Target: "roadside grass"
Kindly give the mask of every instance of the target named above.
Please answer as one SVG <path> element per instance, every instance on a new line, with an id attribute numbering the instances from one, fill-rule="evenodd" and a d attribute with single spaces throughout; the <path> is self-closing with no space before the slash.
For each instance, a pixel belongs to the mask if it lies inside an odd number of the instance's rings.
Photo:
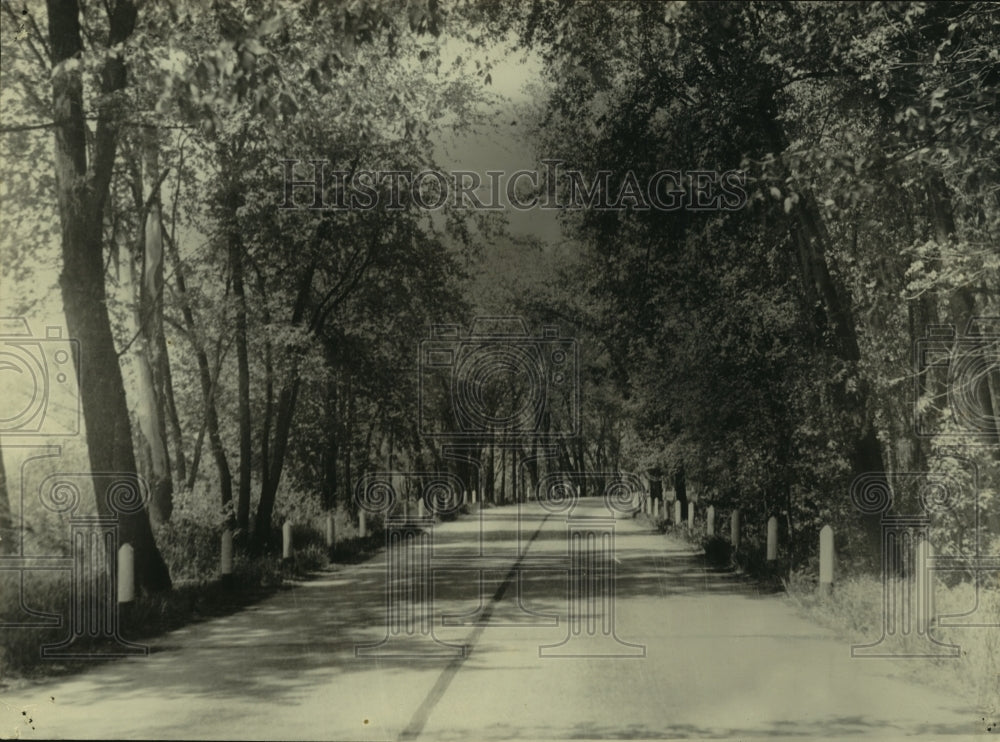
<path id="1" fill-rule="evenodd" d="M 379 536 L 377 532 L 366 539 L 348 538 L 332 552 L 326 548 L 323 535 L 310 529 L 296 529 L 296 547 L 292 560 L 282 560 L 279 552 L 250 558 L 238 550 L 234 556 L 233 574 L 224 580 L 219 576 L 217 552 L 209 561 L 203 555 L 212 550 L 200 538 L 196 542 L 163 540 L 162 551 L 175 577 L 173 589 L 165 593 L 138 594 L 133 602 L 119 607 L 119 637 L 138 644 L 173 630 L 214 617 L 229 615 L 289 587 L 289 581 L 303 578 L 332 562 L 349 563 L 370 558 L 377 550 Z M 58 617 L 60 624 L 0 628 L 0 687 L 18 681 L 73 674 L 104 660 L 92 656 L 114 648 L 114 643 L 98 640 L 82 640 L 73 645 L 83 654 L 92 653 L 79 660 L 51 659 L 41 657 L 41 647 L 63 641 L 69 634 L 67 620 L 71 591 L 71 576 L 65 571 L 39 571 L 25 575 L 23 592 L 24 606 L 34 613 Z M 0 623 L 40 623 L 38 617 L 25 612 L 21 606 L 22 589 L 17 573 L 7 572 L 0 575 Z M 219 539 L 213 530 L 206 529 L 214 545 Z M 92 585 L 93 594 L 100 594 L 100 585 Z"/>
<path id="2" fill-rule="evenodd" d="M 137 595 L 135 601 L 119 609 L 119 636 L 129 642 L 139 644 L 173 630 L 211 618 L 228 615 L 260 601 L 330 565 L 361 563 L 374 557 L 385 544 L 382 520 L 371 518 L 364 539 L 340 511 L 336 525 L 336 544 L 328 548 L 323 531 L 314 522 L 293 526 L 293 558 L 281 559 L 281 529 L 275 528 L 265 554 L 253 558 L 236 549 L 232 575 L 224 580 L 218 575 L 218 531 L 210 526 L 195 527 L 189 522 L 180 527 L 159 530 L 157 542 L 174 578 L 174 588 L 166 593 Z M 89 656 L 79 660 L 50 659 L 41 657 L 41 647 L 63 641 L 69 634 L 66 619 L 71 593 L 71 577 L 67 571 L 35 571 L 25 575 L 23 593 L 18 572 L 0 572 L 0 688 L 41 678 L 73 674 L 104 660 Z M 88 640 L 75 643 L 81 653 L 97 654 L 114 646 L 110 641 Z M 59 625 L 3 626 L 14 622 L 41 624 L 40 614 L 58 617 Z M 464 506 L 444 519 L 453 520 L 470 511 Z M 94 586 L 94 594 L 99 594 L 100 586 Z"/>
<path id="3" fill-rule="evenodd" d="M 675 524 L 669 518 L 638 515 L 662 533 L 671 535 L 703 550 L 707 565 L 711 570 L 737 572 L 764 588 L 783 591 L 791 605 L 805 618 L 831 630 L 848 645 L 874 643 L 883 635 L 883 578 L 847 564 L 843 570 L 848 574 L 837 581 L 830 593 L 818 590 L 817 563 L 799 571 L 790 571 L 785 561 L 767 562 L 761 545 L 747 540 L 735 553 L 726 536 L 707 537 L 689 533 L 685 524 Z M 961 695 L 988 717 L 1000 717 L 1000 577 L 982 581 L 979 588 L 969 580 L 947 584 L 935 578 L 933 614 L 939 617 L 931 627 L 930 636 L 939 643 L 960 646 L 958 657 L 908 657 L 892 659 L 911 680 Z M 897 651 L 902 654 L 926 654 L 926 642 L 912 634 L 901 638 Z M 936 624 L 958 622 L 994 625 L 959 627 Z"/>
<path id="4" fill-rule="evenodd" d="M 950 586 L 937 582 L 934 587 L 934 615 L 939 617 L 964 615 L 968 623 L 994 623 L 992 626 L 962 627 L 932 625 L 929 635 L 939 643 L 958 645 L 961 649 L 959 657 L 906 657 L 893 659 L 913 680 L 961 694 L 985 714 L 1000 715 L 1000 625 L 1000 586 L 995 579 L 991 584 L 980 585 L 978 592 L 972 582 L 963 582 Z M 859 574 L 847 576 L 837 582 L 828 595 L 818 590 L 814 579 L 796 573 L 786 583 L 787 597 L 803 616 L 832 630 L 848 644 L 872 644 L 883 635 L 883 584 L 881 576 Z M 912 632 L 900 638 L 899 653 L 927 654 L 927 643 Z"/>
<path id="5" fill-rule="evenodd" d="M 299 573 L 301 564 L 282 565 L 279 559 L 268 556 L 254 559 L 237 558 L 231 578 L 224 581 L 218 577 L 178 580 L 170 592 L 159 594 L 142 594 L 119 610 L 119 636 L 129 642 L 140 644 L 145 640 L 205 619 L 230 614 L 259 601 L 282 589 L 287 579 Z M 19 679 L 32 679 L 76 673 L 101 660 L 94 656 L 114 649 L 114 642 L 83 638 L 72 646 L 84 656 L 80 660 L 43 658 L 41 652 L 43 646 L 56 644 L 68 637 L 70 632 L 67 621 L 71 590 L 71 576 L 64 572 L 42 572 L 28 576 L 24 586 L 24 604 L 33 611 L 60 617 L 57 626 L 4 627 L 0 633 L 0 685 Z M 33 620 L 20 609 L 21 591 L 16 580 L 4 580 L 0 603 L 0 622 Z M 93 594 L 100 594 L 101 586 L 92 584 Z"/>
<path id="6" fill-rule="evenodd" d="M 758 544 L 748 541 L 742 544 L 739 549 L 734 550 L 728 538 L 718 534 L 711 536 L 702 535 L 705 527 L 704 522 L 696 519 L 694 530 L 688 530 L 687 521 L 678 524 L 668 517 L 660 516 L 656 518 L 641 514 L 636 517 L 644 517 L 661 533 L 671 536 L 687 543 L 693 548 L 704 552 L 707 567 L 713 572 L 732 572 L 744 579 L 752 581 L 761 592 L 778 592 L 784 589 L 783 576 L 787 570 L 787 564 L 781 560 L 769 563 L 766 559 L 765 550 Z"/>

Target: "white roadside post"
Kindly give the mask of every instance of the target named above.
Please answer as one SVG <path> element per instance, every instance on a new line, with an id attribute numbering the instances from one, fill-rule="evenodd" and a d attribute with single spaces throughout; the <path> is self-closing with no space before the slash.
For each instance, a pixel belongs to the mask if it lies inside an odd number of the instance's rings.
<path id="1" fill-rule="evenodd" d="M 820 530 L 820 555 L 819 578 L 819 590 L 821 594 L 828 594 L 831 592 L 834 579 L 834 535 L 833 530 L 828 524 Z"/>
<path id="2" fill-rule="evenodd" d="M 220 569 L 220 574 L 224 580 L 230 578 L 233 573 L 233 534 L 231 528 L 225 528 L 222 533 L 221 542 Z"/>
<path id="3" fill-rule="evenodd" d="M 766 560 L 769 562 L 775 561 L 777 557 L 778 522 L 776 516 L 769 517 L 767 525 L 767 535 Z"/>
<path id="4" fill-rule="evenodd" d="M 117 600 L 119 604 L 134 602 L 135 595 L 134 551 L 131 544 L 125 543 L 120 546 L 117 556 L 118 566 L 118 591 Z"/>
<path id="5" fill-rule="evenodd" d="M 282 540 L 283 544 L 282 551 L 282 558 L 286 560 L 292 558 L 292 525 L 290 521 L 285 521 L 282 528 Z"/>
<path id="6" fill-rule="evenodd" d="M 333 513 L 328 513 L 326 516 L 325 531 L 325 538 L 327 547 L 332 548 L 335 544 L 336 539 L 335 524 L 335 517 Z"/>

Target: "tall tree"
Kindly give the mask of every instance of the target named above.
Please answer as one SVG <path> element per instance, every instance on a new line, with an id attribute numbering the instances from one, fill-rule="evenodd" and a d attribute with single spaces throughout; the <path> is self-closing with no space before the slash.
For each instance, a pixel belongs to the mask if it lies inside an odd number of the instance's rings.
<path id="1" fill-rule="evenodd" d="M 79 388 L 86 428 L 91 471 L 97 473 L 116 472 L 124 479 L 135 478 L 137 471 L 124 386 L 106 304 L 103 227 L 123 108 L 122 92 L 127 80 L 126 64 L 117 50 L 135 30 L 137 7 L 132 1 L 120 0 L 107 6 L 108 17 L 107 56 L 101 71 L 92 157 L 88 157 L 88 130 L 80 59 L 84 51 L 79 6 L 76 0 L 48 0 L 48 31 L 52 65 L 52 107 L 55 123 L 55 171 L 61 229 L 62 267 L 60 282 L 70 335 L 79 340 Z M 120 516 L 119 542 L 131 544 L 135 553 L 136 582 L 144 590 L 164 590 L 172 586 L 168 571 L 153 538 L 146 505 Z M 96 490 L 98 512 L 107 515 L 113 514 L 105 492 Z"/>
<path id="2" fill-rule="evenodd" d="M 12 518 L 5 465 L 3 459 L 2 447 L 0 447 L 0 555 L 11 554 L 16 551 L 15 531 Z"/>

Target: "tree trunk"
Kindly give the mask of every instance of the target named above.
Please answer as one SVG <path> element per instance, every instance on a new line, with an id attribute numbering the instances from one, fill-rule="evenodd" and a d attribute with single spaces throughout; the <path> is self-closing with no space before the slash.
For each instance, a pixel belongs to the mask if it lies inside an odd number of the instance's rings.
<path id="1" fill-rule="evenodd" d="M 158 339 L 161 346 L 161 357 L 164 361 L 161 371 L 163 381 L 164 407 L 168 424 L 168 442 L 174 453 L 173 459 L 175 466 L 176 481 L 183 485 L 187 478 L 187 466 L 182 429 L 177 409 L 169 358 L 165 336 L 161 333 Z"/>
<path id="2" fill-rule="evenodd" d="M 833 339 L 828 348 L 848 371 L 832 388 L 838 409 L 853 416 L 858 422 L 849 441 L 847 453 L 853 478 L 866 474 L 885 477 L 885 468 L 881 445 L 874 422 L 874 408 L 867 386 L 859 375 L 860 350 L 850 294 L 831 272 L 828 263 L 830 238 L 813 195 L 802 192 L 790 226 L 791 237 L 798 247 L 797 261 L 803 290 L 807 297 L 817 297 L 824 311 L 815 317 L 817 339 L 831 335 Z M 768 138 L 772 151 L 779 155 L 788 148 L 788 139 L 778 118 L 772 90 L 764 90 L 759 102 L 760 123 Z M 881 513 L 861 514 L 870 556 L 881 555 Z M 848 384 L 849 377 L 856 382 L 852 391 Z"/>
<path id="3" fill-rule="evenodd" d="M 675 473 L 674 478 L 674 485 L 675 497 L 681 504 L 681 515 L 683 521 L 687 519 L 688 498 L 687 495 L 685 471 L 682 465 Z"/>
<path id="4" fill-rule="evenodd" d="M 8 555 L 16 552 L 17 538 L 13 525 L 12 512 L 10 506 L 9 495 L 2 448 L 0 446 L 0 555 Z"/>
<path id="5" fill-rule="evenodd" d="M 270 532 L 273 510 L 284 462 L 292 422 L 300 384 L 296 373 L 294 379 L 282 389 L 278 400 L 272 459 L 269 469 L 269 478 L 263 483 L 254 523 L 254 529 L 251 545 L 251 553 L 262 553 Z"/>
<path id="6" fill-rule="evenodd" d="M 262 432 L 262 457 L 266 461 L 260 496 L 254 520 L 254 530 L 250 545 L 252 553 L 261 553 L 268 539 L 277 490 L 279 486 L 300 385 L 298 350 L 294 351 L 289 377 L 279 394 L 277 403 L 274 438 L 270 440 L 271 395 L 273 387 L 273 367 L 269 345 L 267 355 L 267 404 L 264 428 Z M 302 274 L 291 320 L 293 326 L 299 325 L 303 320 L 307 306 L 312 280 L 316 266 L 314 261 Z M 264 295 L 263 275 L 259 273 L 262 299 Z"/>
<path id="7" fill-rule="evenodd" d="M 274 374 L 273 357 L 273 348 L 268 334 L 264 333 L 264 413 L 260 433 L 260 474 L 262 486 L 270 480 L 270 455 L 269 442 L 273 411 Z M 265 326 L 270 325 L 271 319 L 267 304 L 266 284 L 263 273 L 258 270 L 256 274 L 258 291 L 262 314 L 262 321 Z"/>
<path id="8" fill-rule="evenodd" d="M 336 507 L 338 488 L 338 459 L 340 447 L 340 437 L 338 427 L 340 402 L 335 381 L 332 377 L 326 384 L 326 402 L 324 411 L 327 422 L 326 445 L 321 455 L 322 501 L 325 509 L 330 510 Z"/>
<path id="9" fill-rule="evenodd" d="M 260 497 L 255 515 L 253 535 L 250 544 L 251 553 L 262 553 L 268 539 L 276 496 L 284 463 L 300 385 L 298 350 L 294 350 L 288 379 L 279 394 L 277 404 L 274 437 L 270 441 L 270 403 L 265 414 L 265 426 L 262 432 L 262 457 L 266 462 Z M 315 268 L 314 262 L 302 274 L 291 320 L 293 327 L 303 322 Z M 273 369 L 269 349 L 267 361 L 267 398 L 269 403 L 273 380 Z M 263 276 L 258 278 L 263 283 Z M 261 291 L 262 299 L 265 292 Z"/>
<path id="10" fill-rule="evenodd" d="M 527 487 L 526 498 L 530 496 L 532 492 L 536 491 L 540 477 L 539 463 L 538 440 L 535 436 L 531 438 L 531 448 L 526 461 L 526 471 L 528 479 Z"/>
<path id="11" fill-rule="evenodd" d="M 160 475 L 169 464 L 164 455 L 165 442 L 162 434 L 147 344 L 142 325 L 142 298 L 141 279 L 137 276 L 136 260 L 130 257 L 125 275 L 133 298 L 131 332 L 135 338 L 132 347 L 136 379 L 136 406 L 135 413 L 139 428 L 136 443 L 137 458 L 140 472 L 150 485 L 151 496 L 150 505 L 150 515 L 154 523 L 161 523 L 165 520 L 157 505 L 158 491 L 164 485 Z M 142 240 L 140 240 L 140 255 L 142 251 Z"/>
<path id="12" fill-rule="evenodd" d="M 250 377 L 247 338 L 247 314 L 245 294 L 242 247 L 236 235 L 231 235 L 229 249 L 230 266 L 236 303 L 236 341 L 238 372 L 238 407 L 240 454 L 238 495 L 236 513 L 237 526 L 245 532 L 249 525 L 251 486 L 252 443 L 250 400 Z"/>
<path id="13" fill-rule="evenodd" d="M 206 359 L 204 365 L 199 359 L 199 371 L 204 399 L 206 404 L 206 424 L 211 448 L 217 467 L 220 479 L 220 502 L 223 512 L 227 514 L 227 519 L 231 517 L 232 503 L 232 477 L 224 447 L 219 430 L 218 416 L 214 402 L 215 387 L 218 383 L 218 376 L 213 380 L 209 374 Z"/>
<path id="14" fill-rule="evenodd" d="M 154 438 L 150 443 L 153 454 L 154 478 L 152 489 L 151 516 L 162 523 L 169 520 L 173 507 L 173 485 L 166 433 L 166 391 L 165 370 L 170 366 L 164 339 L 163 314 L 164 249 L 160 187 L 159 144 L 157 128 L 151 127 L 144 131 L 143 154 L 144 182 L 149 188 L 144 240 L 144 268 L 141 292 L 142 331 L 149 360 L 153 389 L 150 410 L 153 415 L 150 428 Z"/>
<path id="15" fill-rule="evenodd" d="M 495 506 L 497 504 L 495 492 L 495 458 L 494 439 L 492 434 L 489 440 L 489 458 L 487 482 L 490 503 Z"/>
<path id="16" fill-rule="evenodd" d="M 232 495 L 232 476 L 219 431 L 218 415 L 214 400 L 219 378 L 221 359 L 221 337 L 218 350 L 215 374 L 213 376 L 204 346 L 199 337 L 195 320 L 188 297 L 186 282 L 178 248 L 172 240 L 167 240 L 175 266 L 175 281 L 180 299 L 182 318 L 197 361 L 205 417 L 204 428 L 208 433 L 213 456 L 216 462 L 220 480 L 220 497 L 223 510 L 227 510 L 231 507 Z M 198 468 L 202 438 L 200 434 L 196 447 L 188 480 L 188 486 L 193 487 Z"/>
<path id="17" fill-rule="evenodd" d="M 163 244 L 158 180 L 159 176 L 159 157 L 155 128 L 144 132 L 142 144 L 142 166 L 136 188 L 136 206 L 144 222 L 138 243 L 137 259 L 141 260 L 141 277 L 135 276 L 135 259 L 129 262 L 135 296 L 133 322 L 136 339 L 134 345 L 138 386 L 137 416 L 139 425 L 142 467 L 151 489 L 150 514 L 154 522 L 161 523 L 168 521 L 172 511 L 173 482 L 166 434 L 164 376 L 163 370 L 169 363 L 163 340 L 162 297 L 163 277 Z"/>
<path id="18" fill-rule="evenodd" d="M 353 394 L 353 388 L 350 375 L 348 376 L 346 384 L 347 405 L 344 441 L 344 490 L 347 504 L 353 513 L 353 503 L 354 483 L 352 477 L 352 454 L 354 441 L 355 421 L 355 402 Z"/>
<path id="19" fill-rule="evenodd" d="M 932 226 L 938 243 L 944 245 L 951 241 L 956 234 L 956 227 L 950 191 L 940 173 L 935 173 L 929 178 L 928 189 L 930 198 Z M 969 327 L 969 321 L 977 316 L 977 298 L 969 286 L 960 286 L 951 291 L 949 304 L 950 318 L 956 329 L 954 352 L 955 358 L 968 351 L 966 334 Z M 1000 428 L 998 414 L 1000 410 L 1000 400 L 995 393 L 1000 387 L 1000 374 L 994 364 L 985 381 L 976 385 L 974 403 L 988 420 L 990 415 L 994 424 L 992 429 L 969 431 L 978 434 L 991 434 L 991 442 L 1000 444 Z"/>
<path id="20" fill-rule="evenodd" d="M 193 317 L 190 318 L 189 331 L 198 367 L 205 417 L 205 428 L 208 434 L 212 453 L 216 463 L 220 480 L 220 499 L 223 510 L 230 509 L 232 498 L 232 476 L 220 435 L 218 417 L 215 402 L 215 393 L 218 382 L 219 368 L 213 378 L 205 351 L 198 339 L 193 324 Z M 193 479 L 198 467 L 193 463 L 190 482 L 193 486 Z"/>
<path id="21" fill-rule="evenodd" d="M 193 489 L 199 469 L 201 456 L 204 445 L 204 439 L 208 428 L 209 418 L 208 409 L 214 409 L 214 400 L 217 388 L 222 359 L 222 338 L 217 343 L 214 373 L 210 372 L 211 386 L 208 400 L 205 402 L 203 393 L 203 418 L 195 444 L 192 457 L 192 461 L 189 471 L 186 485 L 188 489 Z M 205 363 L 207 369 L 207 355 Z"/>
<path id="22" fill-rule="evenodd" d="M 502 504 L 507 504 L 509 501 L 507 490 L 507 471 L 508 467 L 507 458 L 507 447 L 506 442 L 501 442 L 500 469 L 500 499 Z"/>
<path id="23" fill-rule="evenodd" d="M 52 79 L 55 132 L 54 160 L 61 228 L 62 266 L 60 281 L 69 334 L 79 341 L 79 388 L 84 416 L 91 472 L 117 472 L 127 482 L 137 476 L 124 385 L 107 310 L 102 238 L 103 216 L 117 147 L 117 115 L 113 94 L 124 86 L 127 72 L 121 56 L 110 57 L 103 68 L 93 162 L 88 170 L 86 130 L 81 72 L 57 68 L 60 64 L 83 54 L 78 3 L 74 0 L 47 0 L 48 22 L 52 60 L 57 69 Z M 136 582 L 141 590 L 165 590 L 171 587 L 169 572 L 153 538 L 146 505 L 119 513 L 119 542 L 133 546 Z M 110 13 L 109 48 L 126 41 L 134 29 L 137 10 L 132 2 L 119 1 Z M 95 495 L 99 514 L 113 515 L 110 492 L 101 490 L 95 475 Z"/>

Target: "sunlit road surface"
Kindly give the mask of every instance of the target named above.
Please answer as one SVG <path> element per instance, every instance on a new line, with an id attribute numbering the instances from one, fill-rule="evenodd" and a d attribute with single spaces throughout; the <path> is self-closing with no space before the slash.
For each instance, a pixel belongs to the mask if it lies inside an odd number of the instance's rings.
<path id="1" fill-rule="evenodd" d="M 437 560 L 433 612 L 437 645 L 408 638 L 393 651 L 441 651 L 453 657 L 356 657 L 355 645 L 386 637 L 386 555 L 361 565 L 339 566 L 242 612 L 175 631 L 151 642 L 151 656 L 99 665 L 77 676 L 0 695 L 0 736 L 29 738 L 88 738 L 438 740 L 681 738 L 840 739 L 857 736 L 885 739 L 912 735 L 972 739 L 986 731 L 972 706 L 961 699 L 902 679 L 900 666 L 889 660 L 851 659 L 849 644 L 799 617 L 780 595 L 761 595 L 729 575 L 708 571 L 686 545 L 654 532 L 645 520 L 619 519 L 614 522 L 615 640 L 587 644 L 588 625 L 569 643 L 567 515 L 548 513 L 533 503 L 490 510 L 435 527 L 433 554 Z M 572 517 L 608 515 L 601 499 L 582 499 Z M 629 656 L 539 656 L 542 644 L 571 655 L 615 651 Z M 577 575 L 581 586 L 607 585 Z"/>

